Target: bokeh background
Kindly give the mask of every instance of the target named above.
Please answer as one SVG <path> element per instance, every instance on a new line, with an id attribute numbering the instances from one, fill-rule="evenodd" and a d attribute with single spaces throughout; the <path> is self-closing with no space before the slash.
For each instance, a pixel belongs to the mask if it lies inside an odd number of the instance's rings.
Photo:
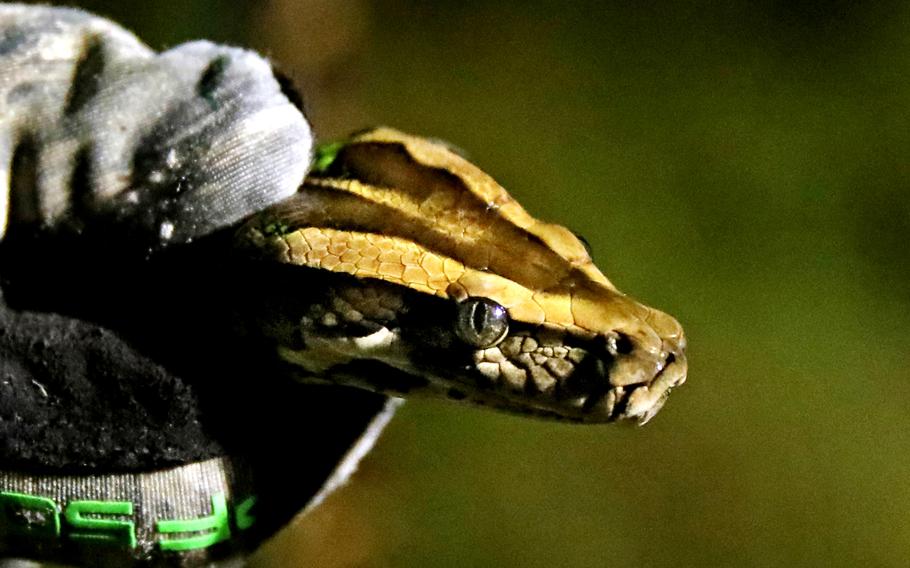
<path id="1" fill-rule="evenodd" d="M 95 1 L 75 3 L 124 23 L 157 49 L 200 37 L 248 46 L 272 56 L 303 89 L 317 133 L 325 140 L 377 123 L 446 139 L 463 148 L 535 214 L 568 225 L 589 239 L 599 264 L 621 289 L 680 318 L 690 338 L 690 380 L 646 428 L 584 427 L 540 422 L 422 400 L 406 404 L 349 486 L 267 545 L 253 560 L 260 567 L 333 566 L 906 566 L 910 555 L 910 50 L 910 5 L 904 2 L 776 1 L 677 3 L 647 8 L 636 2 L 264 0 L 246 3 L 227 0 Z"/>

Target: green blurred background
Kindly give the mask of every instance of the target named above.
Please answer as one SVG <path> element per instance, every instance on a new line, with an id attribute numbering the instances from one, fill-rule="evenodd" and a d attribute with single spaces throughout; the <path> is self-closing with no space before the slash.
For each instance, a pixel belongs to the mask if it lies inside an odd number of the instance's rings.
<path id="1" fill-rule="evenodd" d="M 687 2 L 646 9 L 633 2 L 460 1 L 275 0 L 244 3 L 222 0 L 125 2 L 114 0 L 77 3 L 124 23 L 157 49 L 200 37 L 251 47 L 270 55 L 301 84 L 318 133 L 325 140 L 368 125 L 386 124 L 452 141 L 500 181 L 534 214 L 568 225 L 589 239 L 601 268 L 621 289 L 680 318 L 690 338 L 690 379 L 655 420 L 643 429 L 552 424 L 424 401 L 406 404 L 350 485 L 314 514 L 278 536 L 256 558 L 256 566 L 855 566 L 907 566 L 910 549 L 910 170 L 910 8 L 905 2 Z"/>

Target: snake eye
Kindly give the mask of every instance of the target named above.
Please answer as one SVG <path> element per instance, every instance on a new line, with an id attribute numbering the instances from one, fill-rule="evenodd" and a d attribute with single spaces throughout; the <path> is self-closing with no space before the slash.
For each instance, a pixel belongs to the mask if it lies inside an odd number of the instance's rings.
<path id="1" fill-rule="evenodd" d="M 456 334 L 466 343 L 478 348 L 489 348 L 499 343 L 507 335 L 509 324 L 507 310 L 499 304 L 486 298 L 469 298 L 457 305 L 457 316 L 455 328 Z"/>

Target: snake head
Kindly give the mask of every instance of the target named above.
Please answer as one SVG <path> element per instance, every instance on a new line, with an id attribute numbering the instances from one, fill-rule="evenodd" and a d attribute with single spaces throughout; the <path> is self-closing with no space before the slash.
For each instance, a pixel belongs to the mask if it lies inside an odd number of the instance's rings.
<path id="1" fill-rule="evenodd" d="M 389 394 L 438 396 L 519 413 L 579 422 L 632 421 L 643 425 L 661 408 L 669 392 L 686 380 L 685 336 L 676 319 L 622 295 L 595 265 L 586 245 L 567 228 L 533 219 L 498 183 L 444 144 L 382 128 L 364 132 L 320 155 L 319 164 L 295 196 L 251 219 L 238 234 L 239 244 L 261 262 L 289 267 L 271 284 L 274 322 L 261 322 L 283 359 L 299 369 L 299 378 L 361 387 Z"/>
<path id="2" fill-rule="evenodd" d="M 513 411 L 580 422 L 630 421 L 641 425 L 650 420 L 662 407 L 672 389 L 684 383 L 687 375 L 686 340 L 682 328 L 674 318 L 658 310 L 644 306 L 607 285 L 582 278 L 563 287 L 532 295 L 531 303 L 505 307 L 498 301 L 510 301 L 489 289 L 482 295 L 466 295 L 457 301 L 456 334 L 463 342 L 476 347 L 471 356 L 472 372 L 483 376 L 469 380 L 471 397 L 474 401 Z"/>
<path id="3" fill-rule="evenodd" d="M 583 422 L 595 422 L 621 420 L 644 424 L 661 409 L 672 389 L 682 384 L 687 377 L 686 341 L 682 328 L 675 319 L 662 312 L 645 306 L 610 290 L 578 290 L 570 294 L 576 328 L 570 325 L 557 335 L 563 344 L 571 346 L 565 362 L 545 365 L 555 380 L 556 397 L 548 403 L 561 415 Z M 554 353 L 562 354 L 564 350 L 554 349 Z"/>

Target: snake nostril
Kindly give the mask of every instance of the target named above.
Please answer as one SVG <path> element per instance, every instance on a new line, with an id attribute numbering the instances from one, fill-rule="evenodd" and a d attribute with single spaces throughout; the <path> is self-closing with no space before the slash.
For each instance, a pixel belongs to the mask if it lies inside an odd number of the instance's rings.
<path id="1" fill-rule="evenodd" d="M 634 345 L 630 337 L 625 333 L 618 331 L 612 331 L 603 337 L 605 351 L 610 359 L 615 359 L 622 355 L 627 355 L 633 352 Z"/>
<path id="2" fill-rule="evenodd" d="M 676 360 L 676 353 L 674 352 L 670 352 L 667 356 L 665 360 L 665 366 L 669 365 L 675 362 Z"/>
<path id="3" fill-rule="evenodd" d="M 625 334 L 621 332 L 617 334 L 616 343 L 616 351 L 618 354 L 625 355 L 630 354 L 633 350 L 634 346 L 632 341 L 630 337 Z"/>

